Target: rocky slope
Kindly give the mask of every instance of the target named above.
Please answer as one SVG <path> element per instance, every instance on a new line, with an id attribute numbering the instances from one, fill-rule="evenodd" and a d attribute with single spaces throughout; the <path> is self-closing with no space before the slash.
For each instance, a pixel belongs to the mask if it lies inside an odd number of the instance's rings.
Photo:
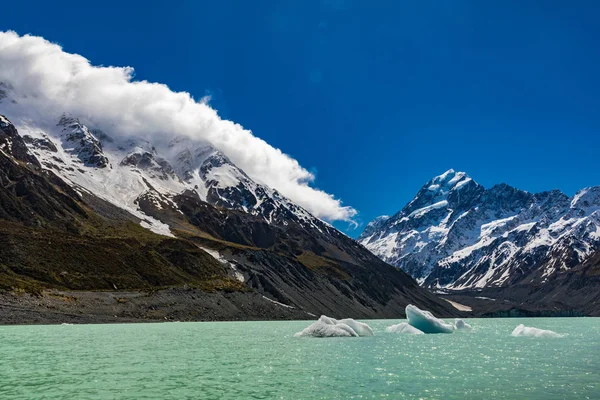
<path id="1" fill-rule="evenodd" d="M 61 117 L 53 129 L 40 127 L 29 121 L 21 121 L 26 133 L 21 132 L 5 117 L 0 118 L 0 288 L 14 294 L 25 292 L 44 296 L 75 297 L 85 308 L 85 314 L 99 321 L 112 320 L 111 308 L 102 301 L 87 302 L 80 291 L 99 290 L 124 292 L 123 298 L 135 297 L 135 310 L 120 304 L 125 319 L 154 318 L 152 313 L 142 312 L 144 306 L 156 303 L 172 287 L 171 307 L 164 308 L 159 318 L 212 319 L 238 319 L 245 314 L 250 318 L 306 318 L 321 314 L 366 318 L 399 317 L 407 303 L 414 303 L 442 315 L 456 315 L 456 310 L 416 284 L 408 275 L 386 264 L 349 238 L 265 186 L 254 182 L 224 156 L 209 146 L 192 150 L 180 140 L 171 143 L 172 152 L 163 156 L 149 144 L 114 142 L 107 134 L 91 129 L 72 118 Z M 41 311 L 24 297 L 1 300 L 16 313 L 11 323 L 29 313 L 39 318 Z M 191 307 L 210 309 L 212 314 L 186 313 L 176 305 L 179 300 Z M 228 299 L 195 295 L 189 290 L 217 294 L 238 293 Z M 215 302 L 230 303 L 230 312 L 215 312 Z M 59 307 L 61 316 L 75 312 L 71 306 Z M 141 290 L 151 292 L 147 297 L 135 295 Z"/>
<path id="2" fill-rule="evenodd" d="M 477 290 L 525 285 L 533 287 L 559 279 L 588 258 L 600 245 L 600 187 L 584 188 L 571 198 L 557 190 L 533 194 L 502 184 L 487 189 L 472 180 L 466 173 L 450 170 L 426 183 L 410 203 L 393 216 L 380 218 L 370 223 L 358 240 L 383 260 L 409 273 L 423 285 L 430 288 L 460 290 Z"/>
<path id="3" fill-rule="evenodd" d="M 595 251 L 584 262 L 566 271 L 555 274 L 542 284 L 522 283 L 506 287 L 493 287 L 474 290 L 448 291 L 442 297 L 472 307 L 474 316 L 489 317 L 502 317 L 541 316 L 555 317 L 582 316 L 600 316 L 600 251 Z"/>

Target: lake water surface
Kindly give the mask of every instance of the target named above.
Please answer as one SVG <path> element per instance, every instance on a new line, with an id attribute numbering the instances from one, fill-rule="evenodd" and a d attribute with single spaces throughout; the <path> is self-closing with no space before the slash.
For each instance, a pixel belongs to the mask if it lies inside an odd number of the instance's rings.
<path id="1" fill-rule="evenodd" d="M 471 333 L 428 335 L 397 335 L 384 333 L 384 328 L 401 320 L 368 321 L 377 336 L 360 338 L 296 338 L 292 336 L 314 321 L 274 322 L 235 322 L 49 326 L 0 326 L 0 399 L 277 399 L 425 398 L 438 399 L 600 399 L 600 318 L 540 318 L 536 319 L 468 319 L 475 330 Z M 512 330 L 520 323 L 565 334 L 562 338 L 510 337 Z"/>

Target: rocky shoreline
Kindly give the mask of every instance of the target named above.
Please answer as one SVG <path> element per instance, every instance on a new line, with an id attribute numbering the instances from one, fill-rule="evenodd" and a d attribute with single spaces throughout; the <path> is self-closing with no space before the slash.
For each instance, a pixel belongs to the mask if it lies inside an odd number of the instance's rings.
<path id="1" fill-rule="evenodd" d="M 131 323 L 177 321 L 181 322 L 208 321 L 313 320 L 320 316 L 313 313 L 279 303 L 256 292 L 204 292 L 197 289 L 171 288 L 152 291 L 69 291 L 47 290 L 38 295 L 14 292 L 0 292 L 0 325 L 82 324 Z M 497 303 L 487 299 L 464 295 L 443 295 L 444 299 L 453 299 L 457 304 L 468 305 L 473 309 L 469 312 L 457 310 L 463 318 L 545 317 L 570 317 L 585 316 L 585 313 L 570 310 L 527 307 L 510 302 L 501 301 Z M 339 317 L 349 317 L 371 319 L 372 316 L 353 315 Z M 444 318 L 454 317 L 457 315 L 439 315 Z M 394 317 L 405 318 L 402 314 Z M 393 318 L 387 315 L 380 318 Z"/>
<path id="2" fill-rule="evenodd" d="M 167 289 L 150 292 L 76 291 L 62 291 L 48 290 L 39 295 L 9 292 L 0 292 L 0 325 L 52 324 L 71 323 L 75 324 L 186 321 L 231 321 L 254 320 L 308 320 L 316 318 L 308 312 L 280 304 L 266 298 L 256 292 L 217 292 L 209 293 L 194 289 Z"/>

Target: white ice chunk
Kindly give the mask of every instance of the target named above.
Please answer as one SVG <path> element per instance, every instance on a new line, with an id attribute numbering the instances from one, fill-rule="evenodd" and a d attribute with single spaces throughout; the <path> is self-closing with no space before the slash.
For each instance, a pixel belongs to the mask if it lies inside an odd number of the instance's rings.
<path id="1" fill-rule="evenodd" d="M 472 330 L 472 326 L 461 319 L 456 319 L 455 322 L 455 326 L 457 330 L 468 331 Z"/>
<path id="2" fill-rule="evenodd" d="M 520 323 L 513 331 L 511 335 L 517 337 L 526 336 L 530 337 L 543 338 L 558 338 L 563 336 L 559 334 L 550 330 L 545 330 L 532 327 L 527 327 Z"/>
<path id="3" fill-rule="evenodd" d="M 406 308 L 406 314 L 409 324 L 425 333 L 453 333 L 455 329 L 455 326 L 435 317 L 428 311 L 421 310 L 415 306 L 409 304 Z"/>
<path id="4" fill-rule="evenodd" d="M 348 326 L 343 324 L 339 325 L 332 325 L 319 321 L 317 321 L 306 328 L 302 331 L 295 334 L 294 337 L 358 337 L 358 334 Z"/>
<path id="5" fill-rule="evenodd" d="M 370 326 L 364 323 L 353 320 L 353 319 L 348 318 L 346 319 L 338 320 L 336 324 L 344 324 L 348 326 L 354 330 L 358 335 L 362 337 L 369 336 L 374 336 L 373 330 L 370 327 Z"/>
<path id="6" fill-rule="evenodd" d="M 394 325 L 392 325 L 386 328 L 386 332 L 390 333 L 405 334 L 424 334 L 423 332 L 407 323 L 408 322 L 404 322 Z"/>
<path id="7" fill-rule="evenodd" d="M 302 331 L 295 334 L 294 337 L 348 337 L 369 336 L 373 336 L 373 330 L 366 324 L 350 319 L 337 320 L 323 315 L 319 319 L 319 320 L 306 328 Z"/>
<path id="8" fill-rule="evenodd" d="M 333 318 L 328 317 L 324 315 L 323 315 L 317 320 L 330 325 L 334 325 L 337 324 L 337 320 Z"/>

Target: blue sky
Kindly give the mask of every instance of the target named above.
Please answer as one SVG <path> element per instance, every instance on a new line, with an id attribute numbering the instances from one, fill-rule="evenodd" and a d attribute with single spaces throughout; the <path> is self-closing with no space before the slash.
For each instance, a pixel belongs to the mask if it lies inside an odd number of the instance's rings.
<path id="1" fill-rule="evenodd" d="M 600 184 L 600 44 L 599 5 L 595 2 L 462 1 L 374 2 L 343 0 L 303 1 L 222 1 L 125 2 L 107 1 L 10 2 L 3 5 L 0 29 L 35 34 L 62 45 L 66 51 L 85 55 L 93 64 L 134 66 L 137 78 L 165 83 L 174 90 L 187 91 L 199 98 L 210 93 L 213 105 L 223 117 L 234 120 L 292 156 L 318 176 L 315 185 L 359 210 L 360 228 L 349 231 L 347 222 L 335 225 L 355 237 L 369 220 L 379 215 L 394 213 L 407 203 L 427 180 L 450 168 L 465 171 L 486 187 L 502 182 L 533 192 L 558 188 L 570 195 L 582 187 Z"/>

